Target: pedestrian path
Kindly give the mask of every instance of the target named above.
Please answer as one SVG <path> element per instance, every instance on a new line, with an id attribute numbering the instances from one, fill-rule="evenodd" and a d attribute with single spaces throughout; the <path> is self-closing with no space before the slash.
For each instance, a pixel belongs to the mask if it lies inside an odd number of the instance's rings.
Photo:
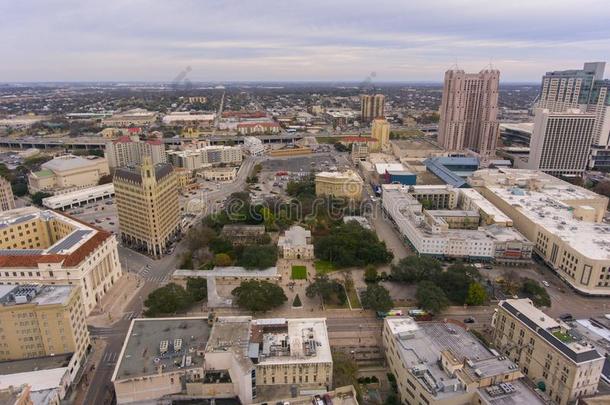
<path id="1" fill-rule="evenodd" d="M 118 353 L 116 352 L 110 351 L 106 351 L 102 357 L 101 361 L 102 365 L 111 366 L 115 365 L 118 359 Z"/>

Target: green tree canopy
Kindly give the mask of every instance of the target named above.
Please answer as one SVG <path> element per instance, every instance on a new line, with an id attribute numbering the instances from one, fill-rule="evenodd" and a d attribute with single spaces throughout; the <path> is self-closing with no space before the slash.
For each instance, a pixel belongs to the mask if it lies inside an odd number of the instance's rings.
<path id="1" fill-rule="evenodd" d="M 378 273 L 376 267 L 370 265 L 366 267 L 364 274 L 364 278 L 365 282 L 369 283 L 373 283 L 377 281 L 378 277 Z"/>
<path id="2" fill-rule="evenodd" d="M 239 287 L 233 289 L 232 294 L 235 298 L 235 301 L 239 307 L 255 312 L 264 312 L 282 305 L 287 299 L 282 288 L 278 285 L 263 281 L 250 280 L 242 282 Z"/>
<path id="3" fill-rule="evenodd" d="M 278 256 L 277 247 L 274 245 L 255 245 L 251 246 L 246 246 L 243 250 L 241 256 L 238 260 L 238 264 L 248 269 L 264 269 L 275 266 Z"/>
<path id="4" fill-rule="evenodd" d="M 466 299 L 466 304 L 471 305 L 483 305 L 487 300 L 487 292 L 481 284 L 477 282 L 472 282 L 469 287 Z"/>
<path id="5" fill-rule="evenodd" d="M 302 307 L 302 303 L 300 298 L 298 294 L 297 294 L 294 299 L 292 305 L 292 306 L 296 308 L 297 307 Z"/>
<path id="6" fill-rule="evenodd" d="M 390 262 L 394 255 L 387 249 L 385 243 L 379 240 L 376 234 L 372 231 L 364 228 L 354 221 L 332 227 L 329 234 L 316 239 L 314 246 L 316 256 L 320 259 L 327 260 L 337 267 L 364 266 L 368 264 L 382 264 Z"/>
<path id="7" fill-rule="evenodd" d="M 436 259 L 426 256 L 409 256 L 400 260 L 397 264 L 392 266 L 391 273 L 394 280 L 408 283 L 412 283 L 424 280 L 435 279 L 442 270 L 441 263 Z"/>
<path id="8" fill-rule="evenodd" d="M 154 317 L 163 314 L 170 314 L 185 309 L 193 302 L 192 298 L 183 287 L 174 283 L 170 283 L 155 290 L 150 293 L 144 303 L 147 308 L 145 312 L 146 316 Z"/>
<path id="9" fill-rule="evenodd" d="M 527 278 L 523 279 L 521 288 L 520 292 L 526 297 L 531 299 L 535 306 L 542 307 L 551 307 L 551 300 L 549 295 L 546 289 L 542 286 L 535 280 Z"/>
<path id="10" fill-rule="evenodd" d="M 42 201 L 44 198 L 52 196 L 52 194 L 40 191 L 35 193 L 31 196 L 32 203 L 39 206 L 42 206 Z"/>
<path id="11" fill-rule="evenodd" d="M 214 262 L 216 266 L 224 267 L 229 266 L 232 264 L 232 260 L 230 256 L 228 254 L 224 253 L 217 253 L 214 258 Z"/>
<path id="12" fill-rule="evenodd" d="M 314 282 L 309 285 L 306 289 L 306 295 L 311 298 L 317 296 L 321 298 L 326 301 L 330 300 L 333 296 L 337 296 L 340 302 L 344 302 L 345 296 L 345 292 L 343 287 L 338 281 L 330 279 L 328 275 L 322 274 L 317 274 L 315 277 Z"/>
<path id="13" fill-rule="evenodd" d="M 366 290 L 361 293 L 361 300 L 362 304 L 365 309 L 371 309 L 377 311 L 381 311 L 386 312 L 390 310 L 393 306 L 393 301 L 387 289 L 381 285 L 376 283 L 374 284 L 369 284 L 366 289 Z"/>
<path id="14" fill-rule="evenodd" d="M 439 287 L 430 281 L 423 281 L 418 284 L 416 294 L 416 298 L 421 308 L 434 314 L 438 314 L 449 305 L 449 301 L 444 291 Z"/>
<path id="15" fill-rule="evenodd" d="M 186 290 L 189 295 L 194 302 L 206 300 L 207 298 L 207 279 L 203 277 L 189 277 L 187 280 L 187 286 Z"/>

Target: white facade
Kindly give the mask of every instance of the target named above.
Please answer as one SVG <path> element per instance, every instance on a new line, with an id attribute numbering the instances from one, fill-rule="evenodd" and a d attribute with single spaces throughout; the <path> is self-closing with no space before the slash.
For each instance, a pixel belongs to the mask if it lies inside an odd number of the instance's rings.
<path id="1" fill-rule="evenodd" d="M 152 141 L 140 141 L 138 137 L 129 138 L 131 137 L 124 136 L 116 140 L 107 142 L 105 148 L 105 153 L 109 167 L 114 168 L 118 167 L 139 165 L 142 161 L 142 156 L 150 156 L 154 164 L 163 163 L 167 163 L 167 157 L 164 143 L 158 140 Z"/>
<path id="2" fill-rule="evenodd" d="M 572 110 L 564 112 L 551 112 L 546 109 L 537 109 L 535 118 L 533 134 L 530 143 L 530 153 L 526 168 L 538 170 L 557 175 L 571 175 L 583 173 L 587 166 L 590 148 L 593 140 L 593 132 L 596 120 L 595 115 L 582 113 L 578 110 Z"/>
<path id="3" fill-rule="evenodd" d="M 244 137 L 244 141 L 243 146 L 244 151 L 251 155 L 256 156 L 263 155 L 265 148 L 261 140 L 258 138 L 250 136 L 246 136 L 248 137 Z"/>
<path id="4" fill-rule="evenodd" d="M 107 184 L 101 185 L 49 197 L 43 198 L 42 203 L 46 208 L 61 210 L 67 208 L 71 208 L 79 205 L 110 198 L 114 195 L 114 186 L 111 182 Z"/>
<path id="5" fill-rule="evenodd" d="M 178 151 L 172 151 L 168 152 L 169 161 L 175 166 L 184 168 L 190 170 L 196 170 L 201 168 L 218 164 L 240 164 L 242 161 L 242 149 L 237 146 L 206 146 L 201 148 Z"/>

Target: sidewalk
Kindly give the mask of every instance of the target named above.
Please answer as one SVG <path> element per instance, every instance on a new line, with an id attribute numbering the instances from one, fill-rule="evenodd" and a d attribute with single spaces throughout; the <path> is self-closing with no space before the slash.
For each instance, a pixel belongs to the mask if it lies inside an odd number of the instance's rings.
<path id="1" fill-rule="evenodd" d="M 103 339 L 92 339 L 92 351 L 83 367 L 85 371 L 79 385 L 75 389 L 74 394 L 71 399 L 73 404 L 78 405 L 83 404 L 90 386 L 90 382 L 95 374 L 95 370 L 99 365 L 101 359 L 107 344 Z"/>
<path id="2" fill-rule="evenodd" d="M 144 284 L 144 280 L 139 275 L 131 273 L 124 273 L 121 277 L 101 300 L 87 320 L 88 325 L 99 327 L 106 327 L 111 325 L 121 319 L 125 311 L 125 308 L 138 293 Z"/>

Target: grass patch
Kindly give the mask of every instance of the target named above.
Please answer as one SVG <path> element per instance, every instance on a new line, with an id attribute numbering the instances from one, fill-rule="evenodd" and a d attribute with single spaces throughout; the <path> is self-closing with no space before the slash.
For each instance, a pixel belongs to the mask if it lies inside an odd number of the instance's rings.
<path id="1" fill-rule="evenodd" d="M 292 266 L 291 273 L 291 279 L 296 280 L 303 280 L 307 279 L 307 271 L 306 266 L 298 265 L 294 265 L 296 266 Z"/>
<path id="2" fill-rule="evenodd" d="M 337 296 L 332 296 L 328 301 L 326 300 L 324 301 L 324 305 L 325 309 L 347 309 L 350 307 L 346 299 L 345 302 L 341 303 Z"/>
<path id="3" fill-rule="evenodd" d="M 361 309 L 362 307 L 361 303 L 360 302 L 358 294 L 353 285 L 350 285 L 346 290 L 347 296 L 352 309 Z"/>
<path id="4" fill-rule="evenodd" d="M 315 263 L 315 269 L 317 274 L 326 274 L 331 272 L 335 270 L 334 266 L 331 262 L 323 260 L 316 260 Z"/>
<path id="5" fill-rule="evenodd" d="M 557 332 L 553 332 L 553 335 L 561 341 L 565 343 L 569 343 L 572 341 L 572 337 L 568 334 L 564 332 L 560 331 L 555 331 Z"/>

